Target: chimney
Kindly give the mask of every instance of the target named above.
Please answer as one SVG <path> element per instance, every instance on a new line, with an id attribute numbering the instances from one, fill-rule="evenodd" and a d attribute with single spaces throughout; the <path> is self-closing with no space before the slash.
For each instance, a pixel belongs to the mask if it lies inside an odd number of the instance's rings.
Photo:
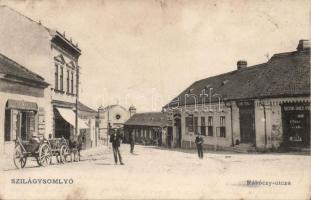
<path id="1" fill-rule="evenodd" d="M 241 60 L 237 61 L 237 70 L 239 70 L 243 69 L 247 67 L 247 61 L 245 60 Z"/>
<path id="2" fill-rule="evenodd" d="M 302 40 L 304 39 L 300 40 L 298 46 L 297 47 L 297 51 L 300 52 L 308 50 L 310 50 L 310 44 L 309 40 Z"/>

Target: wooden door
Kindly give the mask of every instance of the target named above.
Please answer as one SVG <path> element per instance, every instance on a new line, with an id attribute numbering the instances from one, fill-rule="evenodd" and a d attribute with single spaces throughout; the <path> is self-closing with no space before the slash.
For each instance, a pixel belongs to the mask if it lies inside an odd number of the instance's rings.
<path id="1" fill-rule="evenodd" d="M 255 143 L 255 133 L 254 106 L 242 106 L 239 108 L 240 122 L 240 127 L 241 143 Z"/>

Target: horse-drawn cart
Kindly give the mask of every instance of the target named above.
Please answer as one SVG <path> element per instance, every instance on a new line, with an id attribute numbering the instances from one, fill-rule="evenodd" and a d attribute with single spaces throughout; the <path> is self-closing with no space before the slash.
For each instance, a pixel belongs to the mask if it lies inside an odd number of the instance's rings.
<path id="1" fill-rule="evenodd" d="M 24 168 L 26 164 L 28 157 L 35 157 L 37 162 L 39 166 L 46 166 L 50 164 L 52 160 L 52 156 L 56 156 L 56 157 L 58 163 L 63 163 L 67 162 L 69 158 L 71 153 L 70 153 L 68 141 L 64 138 L 45 139 L 45 138 L 40 139 L 37 137 L 33 137 L 28 140 L 22 140 L 18 137 L 15 142 L 15 151 L 13 157 L 14 165 L 18 168 Z"/>
<path id="2" fill-rule="evenodd" d="M 37 137 L 33 137 L 29 140 L 22 140 L 18 137 L 15 142 L 15 151 L 13 157 L 14 165 L 18 168 L 24 168 L 26 164 L 28 156 L 29 157 L 35 157 L 37 162 L 39 166 L 46 166 L 50 164 L 51 156 L 51 151 L 49 143 L 46 139 L 40 139 Z"/>
<path id="3" fill-rule="evenodd" d="M 63 137 L 61 138 L 48 139 L 49 144 L 51 149 L 51 152 L 52 156 L 56 156 L 56 158 L 58 163 L 64 163 L 70 161 L 69 158 L 71 159 L 71 155 L 69 147 L 69 142 Z"/>

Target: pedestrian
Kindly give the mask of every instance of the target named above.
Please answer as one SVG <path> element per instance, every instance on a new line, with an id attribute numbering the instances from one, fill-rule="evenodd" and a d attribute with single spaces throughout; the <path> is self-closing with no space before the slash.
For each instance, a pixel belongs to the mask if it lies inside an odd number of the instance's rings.
<path id="1" fill-rule="evenodd" d="M 202 135 L 201 137 L 201 133 L 198 133 L 198 134 L 195 140 L 196 146 L 197 146 L 198 156 L 200 159 L 203 159 L 203 145 L 204 141 Z"/>
<path id="2" fill-rule="evenodd" d="M 123 164 L 121 154 L 119 148 L 121 143 L 122 137 L 120 134 L 120 132 L 114 131 L 112 135 L 110 137 L 110 143 L 112 143 L 114 159 L 116 165 L 118 161 L 118 157 L 119 159 L 119 161 L 121 165 L 124 165 L 124 162 Z"/>
<path id="3" fill-rule="evenodd" d="M 130 133 L 130 139 L 129 137 L 130 143 L 130 153 L 134 154 L 133 153 L 135 144 L 135 136 L 133 132 Z"/>

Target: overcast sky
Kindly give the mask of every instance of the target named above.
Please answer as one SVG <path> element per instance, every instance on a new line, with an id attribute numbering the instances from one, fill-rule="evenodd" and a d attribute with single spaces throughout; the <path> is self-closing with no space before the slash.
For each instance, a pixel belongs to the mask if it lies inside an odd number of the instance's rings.
<path id="1" fill-rule="evenodd" d="M 78 42 L 82 52 L 79 62 L 82 68 L 81 79 L 81 100 L 92 108 L 96 108 L 100 105 L 114 104 L 118 102 L 126 107 L 132 104 L 136 106 L 139 112 L 148 111 L 160 111 L 162 106 L 176 96 L 194 81 L 236 69 L 236 60 L 245 59 L 251 65 L 267 61 L 267 55 L 271 56 L 275 53 L 292 51 L 296 49 L 299 39 L 308 39 L 310 35 L 310 13 L 311 1 L 305 0 L 245 1 L 239 0 L 223 1 L 131 0 L 98 0 L 82 1 L 76 0 L 26 1 L 6 1 L 0 0 L 0 4 L 5 4 L 11 7 L 36 21 L 40 21 L 46 26 L 66 33 L 66 37 L 72 37 L 74 42 Z"/>

